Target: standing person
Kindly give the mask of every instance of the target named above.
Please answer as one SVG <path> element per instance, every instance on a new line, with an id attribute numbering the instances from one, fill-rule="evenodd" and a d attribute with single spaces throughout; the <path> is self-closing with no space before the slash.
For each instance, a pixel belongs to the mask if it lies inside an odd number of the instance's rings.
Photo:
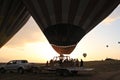
<path id="1" fill-rule="evenodd" d="M 80 67 L 83 67 L 83 60 L 81 59 L 80 63 Z"/>
<path id="2" fill-rule="evenodd" d="M 46 63 L 46 66 L 48 66 L 49 62 L 48 64 L 48 60 Z"/>
<path id="3" fill-rule="evenodd" d="M 78 59 L 76 59 L 75 64 L 76 62 L 75 66 L 79 67 L 80 66 L 79 62 L 80 63 Z"/>
<path id="4" fill-rule="evenodd" d="M 54 62 L 52 58 L 50 61 L 50 66 L 54 66 Z"/>

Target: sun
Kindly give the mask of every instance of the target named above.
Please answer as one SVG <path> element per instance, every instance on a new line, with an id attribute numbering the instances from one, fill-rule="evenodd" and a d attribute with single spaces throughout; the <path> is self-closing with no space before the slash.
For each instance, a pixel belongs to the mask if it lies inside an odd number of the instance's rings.
<path id="1" fill-rule="evenodd" d="M 30 43 L 26 44 L 26 48 L 28 49 L 25 49 L 29 51 L 29 55 L 34 57 L 31 58 L 34 59 L 38 60 L 38 59 L 42 61 L 40 62 L 45 62 L 53 58 L 54 56 L 58 56 L 59 54 L 53 50 L 53 49 L 49 43 L 45 42 L 38 42 L 34 43 Z"/>

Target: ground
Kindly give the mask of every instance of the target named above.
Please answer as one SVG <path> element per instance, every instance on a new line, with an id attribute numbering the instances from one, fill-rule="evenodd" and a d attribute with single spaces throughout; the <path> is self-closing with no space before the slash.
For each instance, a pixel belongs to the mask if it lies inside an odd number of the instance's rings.
<path id="1" fill-rule="evenodd" d="M 84 63 L 84 67 L 91 67 L 95 69 L 95 72 L 92 74 L 80 74 L 72 76 L 65 76 L 67 77 L 61 76 L 56 76 L 55 74 L 51 73 L 27 73 L 23 74 L 15 73 L 10 73 L 0 74 L 0 80 L 120 80 L 120 75 L 119 77 L 120 73 L 120 61 L 89 61 L 91 62 L 86 62 Z"/>

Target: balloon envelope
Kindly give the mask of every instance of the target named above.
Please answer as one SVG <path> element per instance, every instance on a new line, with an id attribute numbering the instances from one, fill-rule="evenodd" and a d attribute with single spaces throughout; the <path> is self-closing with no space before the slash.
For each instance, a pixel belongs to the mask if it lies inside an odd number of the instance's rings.
<path id="1" fill-rule="evenodd" d="M 92 29 L 105 18 L 116 8 L 120 1 L 118 0 L 23 0 L 23 1 L 27 7 L 33 17 L 36 21 L 43 32 L 47 38 L 49 42 L 56 51 L 60 54 L 70 54 L 77 44 L 82 38 L 85 34 L 86 34 Z M 72 46 L 70 45 L 74 45 L 74 47 Z"/>
<path id="2" fill-rule="evenodd" d="M 19 31 L 20 28 L 26 23 L 30 16 L 30 15 L 23 3 L 23 2 L 20 1 L 22 0 L 0 0 L 0 47 L 2 47 L 8 40 L 12 38 L 17 31 Z"/>

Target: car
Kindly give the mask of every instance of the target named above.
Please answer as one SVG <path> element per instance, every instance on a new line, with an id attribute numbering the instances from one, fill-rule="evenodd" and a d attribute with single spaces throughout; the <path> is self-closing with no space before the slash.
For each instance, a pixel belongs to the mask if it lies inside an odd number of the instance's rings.
<path id="1" fill-rule="evenodd" d="M 1 73 L 5 73 L 7 71 L 16 71 L 21 74 L 22 74 L 26 71 L 30 71 L 32 69 L 33 65 L 33 64 L 27 62 L 29 61 L 26 60 L 13 60 L 9 61 L 9 62 L 5 64 L 0 66 L 0 71 Z"/>

